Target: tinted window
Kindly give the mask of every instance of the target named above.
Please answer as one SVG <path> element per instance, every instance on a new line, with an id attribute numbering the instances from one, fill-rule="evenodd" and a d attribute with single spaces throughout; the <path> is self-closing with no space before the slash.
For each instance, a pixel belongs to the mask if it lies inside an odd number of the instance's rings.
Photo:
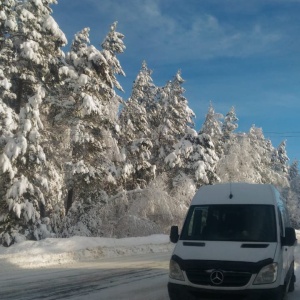
<path id="1" fill-rule="evenodd" d="M 188 240 L 199 240 L 222 241 L 237 241 L 270 242 L 276 242 L 276 224 L 274 207 L 271 205 L 207 205 L 205 206 L 191 206 L 181 234 L 181 239 Z"/>

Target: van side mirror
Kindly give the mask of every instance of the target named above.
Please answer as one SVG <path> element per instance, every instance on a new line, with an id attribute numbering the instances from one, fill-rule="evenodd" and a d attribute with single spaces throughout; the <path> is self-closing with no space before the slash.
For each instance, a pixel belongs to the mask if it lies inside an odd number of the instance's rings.
<path id="1" fill-rule="evenodd" d="M 297 241 L 295 229 L 291 227 L 286 227 L 285 230 L 285 237 L 282 238 L 282 246 L 291 246 L 295 245 L 296 241 Z"/>
<path id="2" fill-rule="evenodd" d="M 179 239 L 179 233 L 178 226 L 173 226 L 171 227 L 170 236 L 170 241 L 173 243 L 177 243 L 177 242 Z"/>

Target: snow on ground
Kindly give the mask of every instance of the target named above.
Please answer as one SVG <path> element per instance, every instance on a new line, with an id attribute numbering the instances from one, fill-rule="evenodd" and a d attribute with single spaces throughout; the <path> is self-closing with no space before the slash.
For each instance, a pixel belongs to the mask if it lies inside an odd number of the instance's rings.
<path id="1" fill-rule="evenodd" d="M 146 237 L 136 237 L 117 239 L 111 238 L 89 237 L 82 237 L 76 236 L 69 238 L 49 238 L 38 241 L 26 241 L 15 244 L 8 248 L 0 246 L 0 263 L 5 262 L 19 267 L 32 268 L 44 267 L 53 265 L 71 263 L 78 261 L 84 261 L 98 258 L 113 257 L 154 252 L 169 252 L 173 249 L 174 245 L 169 242 L 169 236 L 160 234 L 162 235 L 153 235 Z"/>

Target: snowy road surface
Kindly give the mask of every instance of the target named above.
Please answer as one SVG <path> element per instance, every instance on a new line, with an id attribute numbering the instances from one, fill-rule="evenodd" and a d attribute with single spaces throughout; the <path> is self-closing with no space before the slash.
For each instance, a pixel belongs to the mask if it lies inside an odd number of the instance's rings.
<path id="1" fill-rule="evenodd" d="M 129 299 L 168 299 L 167 294 L 167 284 L 168 262 L 170 257 L 170 253 L 153 253 L 151 254 L 144 254 L 127 257 L 121 257 L 89 262 L 79 262 L 75 264 L 65 265 L 61 267 L 49 267 L 40 269 L 21 269 L 7 265 L 7 270 L 2 266 L 0 274 L 0 300 L 35 300 L 70 299 L 74 300 L 81 299 L 97 300 L 120 299 L 128 300 Z"/>
<path id="2" fill-rule="evenodd" d="M 95 239 L 90 240 L 78 238 L 61 240 L 53 239 L 36 242 L 24 243 L 10 249 L 0 249 L 0 300 L 50 300 L 59 299 L 84 300 L 168 300 L 167 289 L 169 259 L 171 255 L 172 246 L 168 245 L 164 237 L 157 236 L 143 239 L 108 240 L 98 240 L 96 248 L 89 248 L 93 243 L 95 247 Z M 300 245 L 298 245 L 295 252 L 296 263 L 295 265 L 297 280 L 295 292 L 288 295 L 287 300 L 300 300 Z M 298 231 L 298 241 L 300 241 L 300 235 Z M 51 260 L 57 264 L 51 265 Z M 86 242 L 84 247 L 82 241 Z M 102 247 L 104 242 L 106 246 Z"/>
<path id="3" fill-rule="evenodd" d="M 62 299 L 79 300 L 83 299 L 94 300 L 157 300 L 167 300 L 168 263 L 171 253 L 152 253 L 150 254 L 142 254 L 126 257 L 121 257 L 105 259 L 89 262 L 79 262 L 75 264 L 70 264 L 59 267 L 52 267 L 33 269 L 24 269 L 13 266 L 9 266 L 1 265 L 0 280 L 0 300 L 39 300 L 43 299 L 47 300 Z M 287 300 L 300 300 L 300 286 L 298 282 L 295 293 L 289 295 Z M 299 270 L 297 268 L 298 278 L 300 278 Z"/>

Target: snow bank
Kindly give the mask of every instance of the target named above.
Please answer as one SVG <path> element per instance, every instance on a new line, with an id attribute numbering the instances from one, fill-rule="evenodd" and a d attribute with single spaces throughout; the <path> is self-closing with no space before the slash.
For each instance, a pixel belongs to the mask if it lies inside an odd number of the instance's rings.
<path id="1" fill-rule="evenodd" d="M 170 243 L 168 235 L 152 235 L 147 237 L 140 237 L 116 239 L 110 238 L 86 237 L 82 237 L 76 236 L 64 239 L 60 238 L 49 238 L 39 241 L 26 241 L 15 244 L 8 248 L 0 247 L 0 263 L 10 264 L 25 268 L 32 268 L 45 267 L 60 264 L 73 263 L 77 261 L 83 261 L 95 259 L 102 259 L 106 257 L 112 257 L 146 253 L 153 252 L 168 252 L 172 250 L 174 245 Z"/>

